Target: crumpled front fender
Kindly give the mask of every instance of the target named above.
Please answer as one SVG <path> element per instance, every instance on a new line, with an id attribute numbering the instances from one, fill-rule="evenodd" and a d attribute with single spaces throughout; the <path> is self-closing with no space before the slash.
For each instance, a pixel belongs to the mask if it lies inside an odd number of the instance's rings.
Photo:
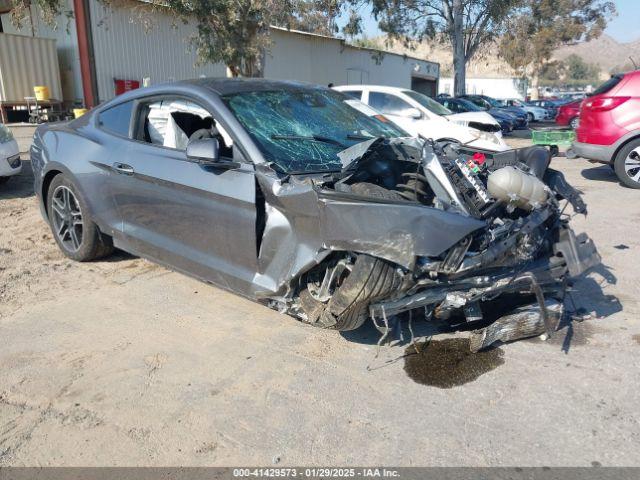
<path id="1" fill-rule="evenodd" d="M 474 231 L 486 226 L 485 222 L 458 214 L 416 204 L 367 202 L 330 198 L 319 196 L 321 235 L 324 247 L 333 250 L 353 251 L 367 254 L 388 260 L 409 269 L 413 268 L 417 256 L 438 256 Z"/>

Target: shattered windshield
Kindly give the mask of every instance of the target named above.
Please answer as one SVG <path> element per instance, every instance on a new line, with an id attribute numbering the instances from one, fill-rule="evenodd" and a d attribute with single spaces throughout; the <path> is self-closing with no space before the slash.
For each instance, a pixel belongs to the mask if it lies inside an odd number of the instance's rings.
<path id="1" fill-rule="evenodd" d="M 274 163 L 277 168 L 285 173 L 324 171 L 338 171 L 342 166 L 338 152 L 363 141 L 378 137 L 400 137 L 408 135 L 383 118 L 371 117 L 348 105 L 344 100 L 348 98 L 337 92 L 321 89 L 288 89 L 286 90 L 244 92 L 223 96 L 224 101 L 253 139 L 267 160 Z"/>

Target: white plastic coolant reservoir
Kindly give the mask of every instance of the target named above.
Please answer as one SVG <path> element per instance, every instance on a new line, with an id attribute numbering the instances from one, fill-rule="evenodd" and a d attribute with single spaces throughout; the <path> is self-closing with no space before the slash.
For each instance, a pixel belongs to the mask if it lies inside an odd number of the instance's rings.
<path id="1" fill-rule="evenodd" d="M 487 187 L 490 194 L 495 198 L 528 210 L 542 205 L 547 202 L 548 193 L 544 183 L 536 177 L 511 166 L 507 166 L 491 173 L 488 178 L 488 183 Z"/>

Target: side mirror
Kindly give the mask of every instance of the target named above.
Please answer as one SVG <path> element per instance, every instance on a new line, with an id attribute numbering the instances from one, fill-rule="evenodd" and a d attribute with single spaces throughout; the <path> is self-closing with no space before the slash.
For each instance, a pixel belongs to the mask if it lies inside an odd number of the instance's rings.
<path id="1" fill-rule="evenodd" d="M 209 166 L 221 169 L 235 169 L 240 167 L 240 163 L 238 162 L 223 160 L 220 157 L 220 149 L 218 140 L 214 138 L 193 139 L 187 144 L 186 153 L 187 159 L 203 166 Z"/>
<path id="2" fill-rule="evenodd" d="M 409 108 L 404 111 L 404 112 L 403 116 L 414 119 L 421 119 L 423 116 L 422 112 L 416 108 Z"/>
<path id="3" fill-rule="evenodd" d="M 217 139 L 213 138 L 206 138 L 202 139 L 195 139 L 188 142 L 186 150 L 186 155 L 188 159 L 198 163 L 206 164 L 219 162 L 220 158 L 219 153 L 219 143 Z"/>

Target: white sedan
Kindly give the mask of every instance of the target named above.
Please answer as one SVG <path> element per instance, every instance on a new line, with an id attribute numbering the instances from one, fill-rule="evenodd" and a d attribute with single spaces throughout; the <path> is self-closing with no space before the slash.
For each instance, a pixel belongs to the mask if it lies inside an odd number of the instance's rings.
<path id="1" fill-rule="evenodd" d="M 499 135 L 495 134 L 501 130 L 499 124 L 490 116 L 480 118 L 472 117 L 466 114 L 454 114 L 436 101 L 421 93 L 406 89 L 395 87 L 364 85 L 346 85 L 333 88 L 346 94 L 370 106 L 409 133 L 413 136 L 419 136 L 436 140 L 454 140 L 467 145 L 482 149 L 494 151 L 502 151 L 510 149 Z M 493 131 L 483 131 L 470 125 L 485 123 L 482 127 Z"/>
<path id="2" fill-rule="evenodd" d="M 11 176 L 16 175 L 21 172 L 21 163 L 18 145 L 11 132 L 6 126 L 0 123 L 0 184 L 6 182 Z"/>

